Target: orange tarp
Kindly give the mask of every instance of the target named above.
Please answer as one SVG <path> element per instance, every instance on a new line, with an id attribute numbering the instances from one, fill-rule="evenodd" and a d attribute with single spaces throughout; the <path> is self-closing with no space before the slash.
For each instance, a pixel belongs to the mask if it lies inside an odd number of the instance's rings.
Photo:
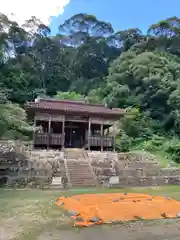
<path id="1" fill-rule="evenodd" d="M 111 194 L 92 194 L 78 195 L 70 197 L 61 197 L 57 199 L 56 205 L 61 207 L 68 212 L 74 221 L 75 225 L 83 226 L 87 226 L 95 224 L 111 223 L 134 220 L 137 219 L 150 219 L 173 218 L 180 217 L 180 202 L 169 198 L 154 196 L 144 194 L 116 193 Z"/>

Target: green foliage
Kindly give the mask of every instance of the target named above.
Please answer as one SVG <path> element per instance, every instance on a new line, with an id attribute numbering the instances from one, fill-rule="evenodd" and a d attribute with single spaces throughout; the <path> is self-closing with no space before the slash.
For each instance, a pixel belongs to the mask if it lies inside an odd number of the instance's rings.
<path id="1" fill-rule="evenodd" d="M 177 163 L 180 163 L 180 143 L 179 139 L 175 138 L 174 138 L 168 142 L 169 143 L 165 145 L 166 149 L 166 153 L 167 152 L 172 156 L 172 160 Z"/>
<path id="2" fill-rule="evenodd" d="M 138 148 L 142 150 L 154 153 L 158 151 L 165 151 L 165 147 L 164 144 L 166 141 L 166 139 L 162 136 L 160 136 L 155 134 L 153 135 L 152 135 L 151 139 L 147 140 L 149 139 L 144 140 L 142 139 L 134 139 L 134 147 L 135 145 L 137 149 Z"/>
<path id="3" fill-rule="evenodd" d="M 96 16 L 80 13 L 64 21 L 59 27 L 59 33 L 55 36 L 50 36 L 50 29 L 34 16 L 28 20 L 21 27 L 15 22 L 10 21 L 5 15 L 0 14 L 0 89 L 3 89 L 0 93 L 0 138 L 22 138 L 30 128 L 26 120 L 26 114 L 21 107 L 23 103 L 38 96 L 45 97 L 54 97 L 58 99 L 67 99 L 85 101 L 92 103 L 103 103 L 111 107 L 128 108 L 128 113 L 121 122 L 123 133 L 117 143 L 117 149 L 127 151 L 131 148 L 138 148 L 153 152 L 160 151 L 172 155 L 174 161 L 179 162 L 179 150 L 180 118 L 180 18 L 172 17 L 151 25 L 146 33 L 143 33 L 137 28 L 114 31 L 110 23 L 98 20 Z"/>
<path id="4" fill-rule="evenodd" d="M 81 101 L 85 100 L 85 96 L 82 95 L 78 93 L 74 92 L 57 92 L 57 93 L 54 97 L 54 98 L 62 100 L 67 99 L 65 100 L 70 100 Z"/>
<path id="5" fill-rule="evenodd" d="M 19 105 L 10 103 L 11 102 L 7 102 L 3 104 L 0 104 L 0 137 L 4 139 L 23 139 L 27 138 L 28 134 L 32 131 L 32 128 L 27 122 L 25 110 L 19 107 Z"/>
<path id="6" fill-rule="evenodd" d="M 99 89 L 93 89 L 89 91 L 88 95 L 88 99 L 90 103 L 94 103 L 94 104 L 98 103 L 102 103 L 103 102 L 101 94 L 101 90 Z"/>
<path id="7" fill-rule="evenodd" d="M 138 108 L 131 108 L 133 109 L 129 109 L 128 114 L 126 114 L 122 120 L 122 127 L 123 129 L 129 137 L 132 137 L 136 139 L 146 139 L 146 140 L 152 137 L 153 133 L 153 131 L 149 128 L 149 124 L 150 126 L 152 120 L 147 116 L 143 115 Z"/>
<path id="8" fill-rule="evenodd" d="M 130 137 L 124 132 L 123 131 L 119 137 L 118 139 L 117 137 L 116 146 L 117 151 L 122 152 L 128 152 L 130 149 L 132 142 Z"/>

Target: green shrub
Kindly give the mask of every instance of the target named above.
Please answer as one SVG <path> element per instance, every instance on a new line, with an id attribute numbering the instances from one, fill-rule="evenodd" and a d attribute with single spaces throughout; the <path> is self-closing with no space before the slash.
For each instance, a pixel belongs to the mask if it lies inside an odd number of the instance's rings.
<path id="1" fill-rule="evenodd" d="M 151 142 L 153 146 L 157 147 L 155 148 L 159 147 L 162 147 L 163 143 L 164 145 L 165 138 L 157 135 L 153 135 Z"/>
<path id="2" fill-rule="evenodd" d="M 143 138 L 133 139 L 133 144 L 134 144 L 136 149 L 143 150 L 151 152 L 161 151 L 163 147 L 163 144 L 165 140 L 163 137 L 157 135 L 153 135 L 151 140 L 146 140 L 141 139 Z"/>
<path id="3" fill-rule="evenodd" d="M 166 142 L 164 145 L 164 148 L 167 153 L 171 154 L 172 158 L 173 161 L 177 163 L 180 163 L 180 143 L 179 139 L 174 138 L 174 139 L 171 140 Z"/>
<path id="4" fill-rule="evenodd" d="M 121 138 L 117 139 L 116 144 L 116 149 L 121 152 L 128 152 L 130 150 L 132 143 L 131 139 L 127 134 L 123 132 L 120 137 Z"/>

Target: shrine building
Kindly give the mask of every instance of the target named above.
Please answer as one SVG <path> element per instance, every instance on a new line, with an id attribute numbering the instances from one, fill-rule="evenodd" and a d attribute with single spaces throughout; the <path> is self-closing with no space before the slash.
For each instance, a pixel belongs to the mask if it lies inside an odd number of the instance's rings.
<path id="1" fill-rule="evenodd" d="M 85 101 L 60 100 L 50 99 L 43 99 L 39 98 L 32 102 L 28 102 L 25 106 L 29 119 L 33 120 L 35 129 L 33 139 L 33 144 L 34 148 L 56 149 L 71 148 L 82 148 L 90 150 L 105 151 L 111 151 L 115 150 L 115 137 L 116 139 L 115 131 L 111 131 L 111 134 L 109 134 L 109 128 L 116 125 L 114 124 L 123 117 L 125 110 L 121 109 L 113 108 L 111 109 L 101 104 L 90 104 Z"/>

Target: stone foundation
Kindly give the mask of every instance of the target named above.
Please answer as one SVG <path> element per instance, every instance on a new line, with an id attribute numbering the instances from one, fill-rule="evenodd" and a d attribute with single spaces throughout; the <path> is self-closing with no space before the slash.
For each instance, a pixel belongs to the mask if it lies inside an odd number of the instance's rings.
<path id="1" fill-rule="evenodd" d="M 37 187 L 41 188 L 48 187 L 51 185 L 53 177 L 61 178 L 68 177 L 67 161 L 72 161 L 68 159 L 69 153 L 67 149 L 65 152 L 57 151 L 46 151 L 42 150 L 36 151 L 32 151 L 30 147 L 19 142 L 16 143 L 12 142 L 0 142 L 0 183 L 5 184 L 11 187 Z M 154 156 L 146 154 L 130 153 L 97 152 L 82 151 L 83 154 L 79 160 L 88 162 L 89 166 L 92 166 L 92 170 L 98 182 L 102 184 L 108 184 L 111 177 L 114 176 L 119 176 L 119 182 L 110 186 L 111 187 L 145 186 L 157 186 L 171 184 L 180 184 L 180 169 L 172 168 L 161 168 L 158 164 Z M 73 151 L 70 150 L 71 157 L 73 157 Z M 73 160 L 76 160 L 75 156 Z"/>
<path id="2" fill-rule="evenodd" d="M 0 142 L 0 182 L 6 180 L 6 185 L 12 187 L 39 187 L 44 188 L 42 187 L 47 187 L 51 184 L 53 176 L 63 176 L 66 174 L 64 164 L 63 153 L 58 151 L 31 151 L 27 148 L 21 143 L 21 145 L 15 144 L 9 141 L 10 142 Z"/>
<path id="3" fill-rule="evenodd" d="M 117 153 L 109 152 L 102 152 L 91 151 L 87 152 L 90 163 L 96 176 L 98 181 L 101 183 L 108 182 L 110 177 L 115 175 L 117 174 L 116 167 L 116 163 L 118 160 L 117 155 L 118 157 Z"/>

